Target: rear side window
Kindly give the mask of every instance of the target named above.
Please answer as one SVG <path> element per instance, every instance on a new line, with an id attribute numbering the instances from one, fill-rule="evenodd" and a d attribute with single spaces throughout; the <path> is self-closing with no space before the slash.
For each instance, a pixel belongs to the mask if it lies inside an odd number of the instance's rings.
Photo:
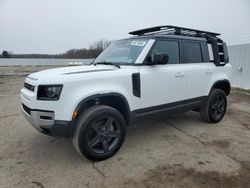
<path id="1" fill-rule="evenodd" d="M 210 62 L 213 62 L 214 61 L 214 57 L 213 53 L 212 46 L 211 44 L 207 44 L 208 47 L 209 57 Z"/>
<path id="2" fill-rule="evenodd" d="M 167 41 L 163 40 L 161 41 L 157 41 L 150 54 L 153 62 L 153 57 L 155 53 L 160 52 L 164 52 L 168 54 L 169 56 L 169 60 L 168 64 L 178 64 L 180 62 L 179 57 L 179 46 L 178 42 L 172 41 Z"/>
<path id="3" fill-rule="evenodd" d="M 184 42 L 183 45 L 183 57 L 184 63 L 198 63 L 202 62 L 202 55 L 200 43 L 190 42 Z"/>

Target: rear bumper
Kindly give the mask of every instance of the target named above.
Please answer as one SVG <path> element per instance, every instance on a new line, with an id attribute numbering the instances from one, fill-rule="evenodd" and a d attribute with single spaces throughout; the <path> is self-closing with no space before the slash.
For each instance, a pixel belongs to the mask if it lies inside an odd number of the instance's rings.
<path id="1" fill-rule="evenodd" d="M 23 104 L 22 105 L 22 111 L 26 119 L 34 128 L 40 132 L 51 136 L 62 137 L 70 137 L 72 136 L 74 131 L 75 125 L 74 121 L 65 121 L 55 120 L 54 112 L 52 111 L 47 111 L 34 109 L 30 109 L 30 108 Z"/>

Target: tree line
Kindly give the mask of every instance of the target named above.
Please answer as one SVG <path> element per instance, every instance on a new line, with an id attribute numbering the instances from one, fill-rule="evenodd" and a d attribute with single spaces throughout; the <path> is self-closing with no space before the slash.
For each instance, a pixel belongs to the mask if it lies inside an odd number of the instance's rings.
<path id="1" fill-rule="evenodd" d="M 77 49 L 71 49 L 65 52 L 66 53 L 56 54 L 15 54 L 6 50 L 3 51 L 1 55 L 0 53 L 0 58 L 46 58 L 69 59 L 90 59 L 95 58 L 106 48 L 111 44 L 111 41 L 104 39 L 100 39 L 102 40 L 99 40 L 90 45 L 89 48 Z"/>

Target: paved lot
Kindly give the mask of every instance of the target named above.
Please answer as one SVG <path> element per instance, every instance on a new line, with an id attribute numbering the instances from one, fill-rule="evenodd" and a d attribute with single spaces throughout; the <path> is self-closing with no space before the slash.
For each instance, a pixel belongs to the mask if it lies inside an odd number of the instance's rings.
<path id="1" fill-rule="evenodd" d="M 0 187 L 32 187 L 36 188 L 59 187 L 85 187 L 89 188 L 108 187 L 219 187 L 250 187 L 250 98 L 239 94 L 232 94 L 229 98 L 229 109 L 223 121 L 217 124 L 209 124 L 201 121 L 197 112 L 190 112 L 165 120 L 155 120 L 143 122 L 128 129 L 127 137 L 125 143 L 119 152 L 112 158 L 102 162 L 94 163 L 83 158 L 74 151 L 71 140 L 54 138 L 40 134 L 27 123 L 20 111 L 19 91 L 23 84 L 24 77 L 9 77 L 0 77 Z"/>

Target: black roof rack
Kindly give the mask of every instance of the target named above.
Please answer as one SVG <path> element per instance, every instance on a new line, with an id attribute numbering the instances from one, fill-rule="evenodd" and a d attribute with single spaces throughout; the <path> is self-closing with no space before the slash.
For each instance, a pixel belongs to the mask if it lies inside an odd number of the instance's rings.
<path id="1" fill-rule="evenodd" d="M 167 26 L 159 26 L 143 29 L 130 32 L 129 33 L 129 34 L 134 35 L 143 36 L 141 35 L 146 35 L 163 34 L 168 34 L 183 35 L 194 36 L 198 37 L 211 36 L 215 37 L 221 35 L 218 33 L 211 32 L 199 30 L 187 28 L 175 26 L 169 25 L 165 25 Z"/>

